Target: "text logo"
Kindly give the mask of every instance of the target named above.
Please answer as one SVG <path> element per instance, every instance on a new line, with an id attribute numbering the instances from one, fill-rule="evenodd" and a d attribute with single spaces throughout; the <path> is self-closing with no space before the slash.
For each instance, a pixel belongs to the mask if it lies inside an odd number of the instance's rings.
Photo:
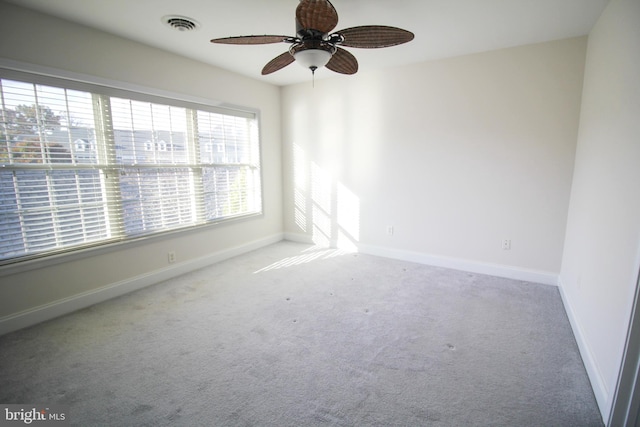
<path id="1" fill-rule="evenodd" d="M 0 404 L 0 426 L 13 426 L 22 425 L 45 426 L 69 426 L 68 410 L 59 406 L 46 405 L 18 404 Z"/>

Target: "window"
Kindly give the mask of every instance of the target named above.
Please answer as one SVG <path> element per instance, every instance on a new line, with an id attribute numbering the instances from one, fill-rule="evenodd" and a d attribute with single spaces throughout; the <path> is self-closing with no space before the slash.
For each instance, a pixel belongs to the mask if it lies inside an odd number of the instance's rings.
<path id="1" fill-rule="evenodd" d="M 77 139 L 75 142 L 75 150 L 78 151 L 87 151 L 91 149 L 90 144 L 91 143 L 87 141 L 82 139 Z"/>
<path id="2" fill-rule="evenodd" d="M 257 119 L 255 113 L 226 109 L 79 83 L 0 70 L 0 264 L 104 243 L 129 239 L 165 231 L 208 224 L 229 218 L 262 213 Z"/>

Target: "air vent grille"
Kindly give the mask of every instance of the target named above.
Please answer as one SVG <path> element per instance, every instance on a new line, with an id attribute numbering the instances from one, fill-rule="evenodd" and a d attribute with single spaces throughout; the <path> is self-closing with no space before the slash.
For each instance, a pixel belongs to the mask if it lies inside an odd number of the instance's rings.
<path id="1" fill-rule="evenodd" d="M 191 31 L 196 29 L 200 26 L 196 21 L 190 18 L 185 17 L 181 16 L 163 16 L 163 22 L 170 27 L 179 31 Z"/>

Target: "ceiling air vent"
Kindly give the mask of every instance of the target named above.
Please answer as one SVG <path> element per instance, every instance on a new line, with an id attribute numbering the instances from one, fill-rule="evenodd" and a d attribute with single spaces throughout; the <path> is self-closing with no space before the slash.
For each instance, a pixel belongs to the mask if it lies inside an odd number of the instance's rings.
<path id="1" fill-rule="evenodd" d="M 162 20 L 165 24 L 176 30 L 181 31 L 189 31 L 197 29 L 200 25 L 193 19 L 181 16 L 165 16 Z"/>

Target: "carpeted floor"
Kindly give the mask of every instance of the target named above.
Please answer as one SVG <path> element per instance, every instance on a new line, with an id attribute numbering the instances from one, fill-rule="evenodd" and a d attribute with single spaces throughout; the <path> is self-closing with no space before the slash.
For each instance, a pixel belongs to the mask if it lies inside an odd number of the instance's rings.
<path id="1" fill-rule="evenodd" d="M 84 426 L 447 426 L 603 426 L 602 421 L 557 288 L 369 256 L 282 242 L 187 275 L 0 338 L 0 403 L 66 404 L 72 424 Z"/>

